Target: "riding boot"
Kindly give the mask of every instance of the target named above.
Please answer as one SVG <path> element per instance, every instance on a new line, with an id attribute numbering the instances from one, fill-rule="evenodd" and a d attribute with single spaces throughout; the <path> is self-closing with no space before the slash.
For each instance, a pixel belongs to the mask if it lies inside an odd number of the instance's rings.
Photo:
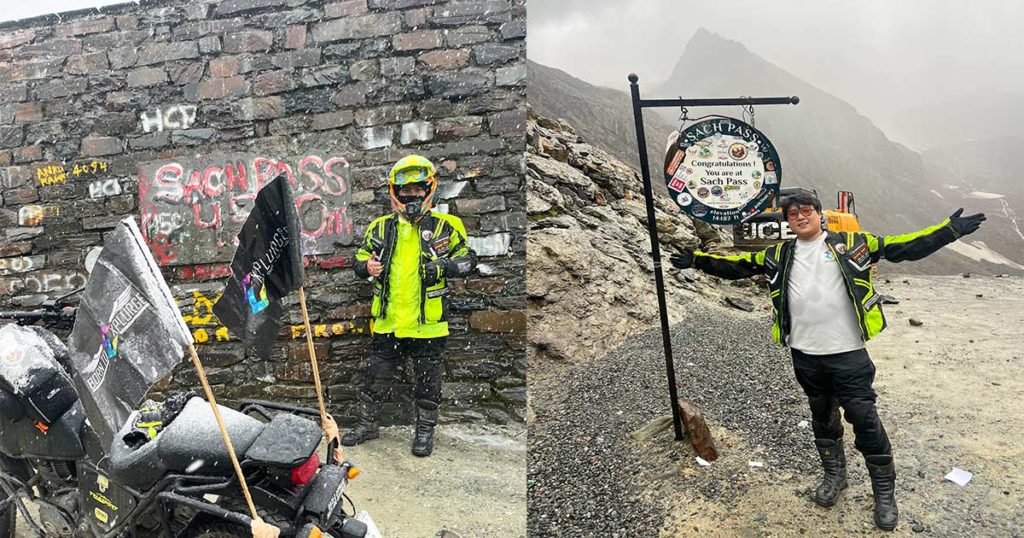
<path id="1" fill-rule="evenodd" d="M 344 434 L 341 439 L 341 444 L 345 446 L 354 446 L 369 440 L 379 438 L 379 427 L 377 422 L 382 406 L 381 402 L 375 400 L 369 395 L 361 392 L 359 396 L 360 404 L 356 425 L 352 429 Z"/>
<path id="2" fill-rule="evenodd" d="M 425 457 L 431 455 L 433 448 L 433 439 L 434 429 L 437 423 L 439 413 L 438 404 L 428 400 L 416 400 L 417 414 L 417 419 L 412 450 L 413 455 L 420 457 Z"/>
<path id="3" fill-rule="evenodd" d="M 865 457 L 867 468 L 870 476 L 874 499 L 874 517 L 876 526 L 889 532 L 895 529 L 898 519 L 898 510 L 894 495 L 896 474 L 891 454 L 871 455 Z"/>
<path id="4" fill-rule="evenodd" d="M 846 458 L 842 439 L 835 440 L 829 439 L 816 439 L 815 441 L 824 471 L 824 476 L 822 481 L 815 491 L 814 500 L 819 506 L 830 507 L 836 503 L 839 493 L 848 486 L 846 466 Z"/>

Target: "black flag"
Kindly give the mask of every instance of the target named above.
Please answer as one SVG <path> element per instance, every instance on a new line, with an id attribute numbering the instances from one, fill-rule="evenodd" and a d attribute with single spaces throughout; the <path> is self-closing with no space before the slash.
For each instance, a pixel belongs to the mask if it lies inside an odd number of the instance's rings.
<path id="1" fill-rule="evenodd" d="M 254 347 L 258 356 L 269 359 L 283 312 L 280 300 L 290 292 L 302 286 L 304 279 L 304 270 L 300 244 L 300 230 L 297 211 L 289 183 L 284 175 L 280 175 L 260 190 L 256 197 L 254 206 L 238 235 L 239 243 L 231 264 L 232 275 L 228 279 L 222 296 L 213 307 L 213 311 L 224 325 L 244 342 Z"/>
<path id="2" fill-rule="evenodd" d="M 105 448 L 109 448 L 115 432 L 119 430 L 153 384 L 168 374 L 180 361 L 192 340 L 161 274 L 133 219 L 123 219 L 107 237 L 84 290 L 69 343 L 69 349 L 74 380 L 87 415 Z"/>

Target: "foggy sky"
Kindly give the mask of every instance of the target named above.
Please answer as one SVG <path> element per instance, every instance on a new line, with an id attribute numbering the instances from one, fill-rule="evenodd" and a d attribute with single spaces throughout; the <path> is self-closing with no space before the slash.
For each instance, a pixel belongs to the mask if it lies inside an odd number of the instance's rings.
<path id="1" fill-rule="evenodd" d="M 41 15 L 58 13 L 105 5 L 123 3 L 132 0 L 33 0 L 26 2 L 15 0 L 9 0 L 4 2 L 3 8 L 0 12 L 0 21 L 17 20 L 29 18 Z"/>
<path id="2" fill-rule="evenodd" d="M 1024 97 L 1024 2 L 983 0 L 979 1 L 872 0 L 862 1 L 731 0 L 726 2 L 707 0 L 530 0 L 528 4 L 528 57 L 533 61 L 563 70 L 588 82 L 628 91 L 627 73 L 637 72 L 642 87 L 652 88 L 668 77 L 689 38 L 701 27 L 744 44 L 754 53 L 810 83 L 850 103 L 884 129 L 898 111 L 970 96 L 983 100 L 994 92 Z"/>

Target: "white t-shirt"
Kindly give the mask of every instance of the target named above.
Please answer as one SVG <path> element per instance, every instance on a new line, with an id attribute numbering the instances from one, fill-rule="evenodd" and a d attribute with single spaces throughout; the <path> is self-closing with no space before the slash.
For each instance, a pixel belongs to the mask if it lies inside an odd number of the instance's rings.
<path id="1" fill-rule="evenodd" d="M 788 302 L 786 307 L 790 313 L 789 346 L 805 353 L 819 355 L 841 353 L 864 348 L 856 315 L 838 264 L 831 250 L 825 242 L 826 235 L 823 231 L 816 239 L 807 241 L 797 239 L 788 279 Z"/>

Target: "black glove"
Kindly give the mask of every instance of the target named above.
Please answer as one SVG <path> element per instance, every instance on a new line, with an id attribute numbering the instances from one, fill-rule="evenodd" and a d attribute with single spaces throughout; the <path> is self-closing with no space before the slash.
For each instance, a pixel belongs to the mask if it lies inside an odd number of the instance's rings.
<path id="1" fill-rule="evenodd" d="M 673 266 L 679 269 L 684 269 L 691 268 L 694 263 L 694 255 L 692 249 L 684 249 L 681 253 L 672 254 L 670 257 L 670 261 Z"/>
<path id="2" fill-rule="evenodd" d="M 428 262 L 423 265 L 421 277 L 424 286 L 432 286 L 440 282 L 448 273 L 450 260 L 443 258 Z"/>
<path id="3" fill-rule="evenodd" d="M 965 209 L 959 207 L 950 217 L 950 224 L 958 237 L 965 236 L 978 230 L 982 222 L 986 220 L 985 214 L 981 213 L 976 214 L 965 217 L 960 216 Z"/>

